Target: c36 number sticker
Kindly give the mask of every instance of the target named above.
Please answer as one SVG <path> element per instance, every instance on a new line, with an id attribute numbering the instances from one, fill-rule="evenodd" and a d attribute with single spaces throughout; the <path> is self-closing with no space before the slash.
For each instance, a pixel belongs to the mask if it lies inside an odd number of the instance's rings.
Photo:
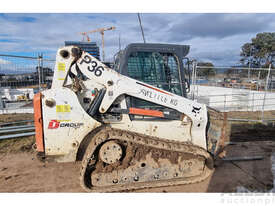
<path id="1" fill-rule="evenodd" d="M 105 69 L 101 66 L 98 66 L 97 62 L 96 61 L 92 61 L 91 57 L 87 55 L 81 60 L 80 64 L 82 64 L 84 62 L 88 64 L 91 64 L 87 67 L 88 71 L 95 73 L 93 74 L 98 77 L 102 75 L 102 73 L 104 70 Z"/>

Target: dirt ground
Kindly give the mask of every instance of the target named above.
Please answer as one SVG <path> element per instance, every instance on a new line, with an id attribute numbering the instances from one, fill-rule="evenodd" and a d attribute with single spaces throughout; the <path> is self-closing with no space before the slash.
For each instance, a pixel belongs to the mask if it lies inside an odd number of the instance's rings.
<path id="1" fill-rule="evenodd" d="M 235 144 L 227 146 L 226 151 L 227 157 L 246 156 L 263 156 L 263 160 L 245 161 L 220 161 L 216 162 L 216 167 L 214 173 L 208 178 L 202 182 L 196 184 L 144 189 L 137 190 L 132 192 L 235 192 L 239 190 L 239 187 L 243 187 L 250 191 L 267 192 L 273 188 L 274 177 L 272 172 L 271 155 L 275 156 L 275 146 L 274 127 L 262 125 L 233 123 L 232 125 L 232 133 L 230 141 L 234 141 Z M 41 162 L 36 158 L 36 154 L 31 147 L 34 142 L 34 137 L 20 138 L 0 141 L 0 192 L 84 192 L 79 183 L 80 162 L 72 163 L 45 163 Z M 4 117 L 0 115 L 0 123 L 6 120 L 15 121 L 16 118 L 8 115 Z M 19 120 L 23 120 L 33 117 L 26 115 Z"/>
<path id="2" fill-rule="evenodd" d="M 275 142 L 269 141 L 262 141 L 260 146 L 258 142 L 248 142 L 238 143 L 235 145 L 230 145 L 227 149 L 227 156 L 242 156 L 261 155 L 265 158 L 261 160 L 237 162 L 219 162 L 212 176 L 202 182 L 190 185 L 185 185 L 136 190 L 132 192 L 236 192 L 238 187 L 242 186 L 251 191 L 257 191 L 266 192 L 273 188 L 273 175 L 271 171 L 271 163 L 270 156 L 275 149 Z M 78 178 L 80 169 L 80 162 L 74 163 L 43 163 L 38 160 L 34 152 L 21 152 L 17 153 L 5 153 L 0 154 L 0 192 L 84 192 L 82 188 L 80 187 Z"/>

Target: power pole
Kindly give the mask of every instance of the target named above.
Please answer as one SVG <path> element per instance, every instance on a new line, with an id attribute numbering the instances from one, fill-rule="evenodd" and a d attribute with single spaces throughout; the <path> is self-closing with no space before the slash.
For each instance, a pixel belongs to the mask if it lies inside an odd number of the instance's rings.
<path id="1" fill-rule="evenodd" d="M 141 14 L 137 13 L 138 17 L 141 30 L 144 43 L 146 43 L 143 29 L 141 21 L 140 15 Z"/>

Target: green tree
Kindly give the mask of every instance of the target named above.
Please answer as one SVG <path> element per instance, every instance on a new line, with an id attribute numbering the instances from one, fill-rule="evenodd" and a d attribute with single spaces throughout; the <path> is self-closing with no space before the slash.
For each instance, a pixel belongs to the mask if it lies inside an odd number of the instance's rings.
<path id="1" fill-rule="evenodd" d="M 197 76 L 204 77 L 206 77 L 208 79 L 210 77 L 215 75 L 214 65 L 210 62 L 198 62 L 197 65 L 198 66 L 202 68 L 198 68 L 197 71 Z"/>
<path id="2" fill-rule="evenodd" d="M 273 61 L 275 57 L 275 32 L 266 32 L 262 33 L 258 33 L 255 38 L 252 38 L 250 43 L 246 43 L 241 47 L 241 51 L 240 55 L 241 57 L 240 62 L 245 66 L 249 66 L 249 63 L 251 67 L 268 67 L 271 62 L 273 67 L 274 65 Z"/>

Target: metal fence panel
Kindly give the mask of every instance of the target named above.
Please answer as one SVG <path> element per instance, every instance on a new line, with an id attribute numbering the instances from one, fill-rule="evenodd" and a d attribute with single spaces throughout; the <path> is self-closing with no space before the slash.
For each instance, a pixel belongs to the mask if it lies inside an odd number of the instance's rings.
<path id="1" fill-rule="evenodd" d="M 208 67 L 198 66 L 194 60 L 191 75 L 191 90 L 188 97 L 195 100 L 206 104 L 221 111 L 232 112 L 255 112 L 255 117 L 250 121 L 258 120 L 263 121 L 267 120 L 270 121 L 275 120 L 275 69 L 267 68 L 251 68 L 229 67 Z M 9 113 L 33 113 L 32 99 L 34 94 L 40 90 L 50 87 L 53 75 L 55 61 L 43 58 L 42 54 L 30 57 L 0 54 L 0 114 Z M 249 120 L 248 117 L 243 116 L 242 120 Z"/>
<path id="2" fill-rule="evenodd" d="M 13 113 L 33 113 L 32 101 L 34 94 L 41 90 L 45 89 L 50 87 L 54 70 L 55 60 L 45 59 L 42 54 L 34 56 L 20 56 L 14 55 L 0 54 L 0 114 Z"/>
<path id="3" fill-rule="evenodd" d="M 255 68 L 221 67 L 209 67 L 197 66 L 196 61 L 193 65 L 191 91 L 189 97 L 199 102 L 205 103 L 209 106 L 221 111 L 230 112 L 250 112 L 254 112 L 252 119 L 249 114 L 246 118 L 244 115 L 240 118 L 235 118 L 239 120 L 243 119 L 244 121 L 248 120 L 255 121 L 253 120 L 262 121 L 275 121 L 275 69 L 271 69 L 271 64 L 269 68 Z"/>

